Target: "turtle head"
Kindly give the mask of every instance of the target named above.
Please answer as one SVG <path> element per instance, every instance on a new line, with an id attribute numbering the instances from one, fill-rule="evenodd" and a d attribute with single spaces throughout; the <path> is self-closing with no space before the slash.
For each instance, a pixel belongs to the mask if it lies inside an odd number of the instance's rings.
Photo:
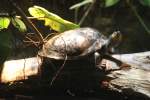
<path id="1" fill-rule="evenodd" d="M 107 45 L 107 48 L 108 52 L 109 52 L 113 53 L 114 51 L 115 46 L 116 47 L 121 43 L 122 39 L 122 33 L 121 35 L 120 31 L 116 31 L 114 32 L 109 36 L 108 41 L 106 47 Z"/>

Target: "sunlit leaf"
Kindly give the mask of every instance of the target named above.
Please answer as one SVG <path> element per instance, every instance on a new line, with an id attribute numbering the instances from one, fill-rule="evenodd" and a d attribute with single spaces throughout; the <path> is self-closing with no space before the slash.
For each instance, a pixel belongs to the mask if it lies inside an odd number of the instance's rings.
<path id="1" fill-rule="evenodd" d="M 149 6 L 150 8 L 150 0 L 139 0 L 140 3 L 145 6 Z"/>
<path id="2" fill-rule="evenodd" d="M 27 31 L 26 25 L 25 25 L 23 21 L 18 18 L 15 17 L 11 19 L 11 21 L 15 28 L 16 27 L 20 32 L 24 32 Z"/>
<path id="3" fill-rule="evenodd" d="M 121 0 L 105 0 L 105 7 L 109 7 L 114 5 L 120 1 Z"/>
<path id="4" fill-rule="evenodd" d="M 7 30 L 2 30 L 4 31 L 0 31 L 0 65 L 4 62 L 9 55 L 11 51 L 12 47 L 10 46 L 12 46 L 11 41 L 12 36 L 11 33 L 7 32 L 5 31 Z"/>
<path id="5" fill-rule="evenodd" d="M 10 19 L 6 17 L 0 17 L 0 30 L 7 28 L 8 28 L 8 27 L 10 23 Z"/>
<path id="6" fill-rule="evenodd" d="M 29 12 L 32 16 L 37 17 L 38 20 L 43 20 L 45 21 L 45 25 L 48 26 L 54 30 L 59 32 L 63 32 L 67 30 L 78 28 L 79 28 L 79 25 L 73 23 L 63 19 L 57 15 L 52 13 L 41 7 L 37 6 L 34 6 L 29 8 Z"/>
<path id="7" fill-rule="evenodd" d="M 85 0 L 83 1 L 78 3 L 74 5 L 69 8 L 69 9 L 73 10 L 72 9 L 80 8 L 80 7 L 93 2 L 93 0 Z"/>

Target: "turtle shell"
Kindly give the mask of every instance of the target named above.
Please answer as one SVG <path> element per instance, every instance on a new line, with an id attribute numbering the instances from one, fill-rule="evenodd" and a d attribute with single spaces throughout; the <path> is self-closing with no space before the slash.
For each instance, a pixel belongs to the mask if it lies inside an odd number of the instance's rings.
<path id="1" fill-rule="evenodd" d="M 107 40 L 107 38 L 98 31 L 92 28 L 79 28 L 77 29 L 66 31 L 51 38 L 44 44 L 42 49 L 39 53 L 40 56 L 42 56 L 55 59 L 65 59 L 67 56 L 67 59 L 75 59 L 77 58 L 86 56 L 92 54 L 98 50 L 101 50 L 102 46 L 106 44 Z"/>

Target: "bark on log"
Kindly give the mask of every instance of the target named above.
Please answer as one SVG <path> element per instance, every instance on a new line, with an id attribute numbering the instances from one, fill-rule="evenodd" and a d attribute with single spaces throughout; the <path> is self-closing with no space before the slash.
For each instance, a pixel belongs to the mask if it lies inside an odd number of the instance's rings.
<path id="1" fill-rule="evenodd" d="M 109 86 L 108 86 L 112 91 L 116 91 L 124 94 L 128 96 L 133 95 L 141 95 L 150 99 L 150 52 L 142 52 L 140 53 L 125 54 L 113 55 L 113 56 L 118 59 L 122 60 L 122 61 L 127 63 L 131 65 L 131 69 L 127 70 L 115 70 L 119 68 L 116 64 L 110 61 L 106 60 L 106 67 L 112 69 L 117 71 L 112 71 L 106 75 L 107 77 L 107 81 L 109 77 Z M 39 67 L 41 70 L 41 67 L 45 67 L 46 66 L 41 66 L 42 62 L 41 58 L 34 57 L 32 58 L 22 59 L 20 60 L 6 61 L 3 67 L 1 72 L 0 83 L 6 83 L 23 80 L 28 80 L 32 76 L 40 77 L 40 73 Z M 93 74 L 98 75 L 94 72 L 96 71 L 91 71 L 91 69 L 88 70 L 86 75 L 83 74 L 85 74 L 83 70 L 85 70 L 87 66 L 85 66 L 80 74 L 82 73 L 83 77 L 77 75 L 80 73 L 72 74 L 77 76 L 71 80 L 73 80 L 77 78 L 77 80 L 81 81 L 82 79 L 82 82 L 90 77 L 90 70 L 93 76 Z M 73 70 L 72 72 L 77 68 L 75 67 L 73 68 L 71 67 L 68 68 Z M 83 65 L 80 64 L 80 66 L 84 66 L 84 64 L 80 61 Z M 93 81 L 88 80 L 89 82 L 93 83 Z M 75 63 L 72 65 L 77 66 Z M 67 66 L 71 66 L 69 63 Z M 74 84 L 78 85 L 80 84 L 76 83 Z M 77 70 L 78 72 L 82 70 Z M 50 65 L 47 66 L 51 66 L 51 63 Z M 49 78 L 48 76 L 46 79 Z M 47 74 L 44 75 L 47 76 Z M 99 77 L 98 77 L 99 79 L 101 78 Z M 92 76 L 91 79 L 93 78 Z M 101 79 L 104 80 L 106 79 Z M 88 74 L 88 78 L 87 76 Z"/>
<path id="2" fill-rule="evenodd" d="M 118 91 L 121 92 L 125 93 L 129 95 L 138 94 L 147 96 L 150 100 L 150 52 L 143 52 L 139 53 L 125 54 L 118 55 L 114 55 L 114 57 L 119 59 L 131 65 L 131 69 L 127 70 L 121 70 L 113 71 L 107 75 L 113 79 L 110 82 L 110 88 Z M 108 66 L 112 68 L 112 69 L 116 69 L 117 67 L 118 66 L 114 63 L 110 61 L 107 61 L 106 66 Z"/>
<path id="3" fill-rule="evenodd" d="M 40 67 L 41 67 L 42 62 L 41 58 L 35 57 L 31 58 L 28 58 L 24 59 L 14 60 L 6 61 L 3 65 L 0 72 L 1 72 L 0 77 L 0 83 L 5 83 L 17 81 L 21 80 L 25 80 L 29 78 L 27 77 L 34 76 L 38 76 Z"/>

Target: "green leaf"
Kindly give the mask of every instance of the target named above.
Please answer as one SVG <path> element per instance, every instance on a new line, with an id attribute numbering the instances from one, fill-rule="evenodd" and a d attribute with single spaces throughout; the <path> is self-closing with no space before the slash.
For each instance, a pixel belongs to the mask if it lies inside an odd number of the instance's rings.
<path id="1" fill-rule="evenodd" d="M 8 27 L 10 23 L 10 19 L 6 17 L 0 17 L 0 30 L 8 28 Z"/>
<path id="2" fill-rule="evenodd" d="M 34 17 L 37 17 L 38 20 L 43 20 L 45 21 L 45 25 L 48 26 L 54 30 L 59 32 L 63 32 L 67 30 L 78 28 L 79 28 L 79 25 L 73 23 L 66 20 L 65 20 L 57 15 L 52 13 L 41 7 L 37 6 L 32 6 L 34 7 L 31 7 L 28 9 L 30 14 Z"/>
<path id="3" fill-rule="evenodd" d="M 12 46 L 11 40 L 12 36 L 10 32 L 7 32 L 7 30 L 3 30 L 5 31 L 0 31 L 0 65 L 4 62 L 11 52 Z"/>
<path id="4" fill-rule="evenodd" d="M 93 2 L 93 0 L 83 0 L 83 1 L 78 3 L 74 5 L 69 8 L 70 10 L 78 8 L 80 8 L 80 7 Z"/>
<path id="5" fill-rule="evenodd" d="M 149 6 L 150 8 L 150 0 L 139 0 L 140 3 L 145 6 Z"/>
<path id="6" fill-rule="evenodd" d="M 114 5 L 120 1 L 118 0 L 105 0 L 105 7 L 110 7 Z"/>
<path id="7" fill-rule="evenodd" d="M 16 27 L 20 32 L 24 32 L 27 31 L 26 25 L 25 25 L 23 21 L 18 18 L 15 17 L 11 19 L 11 21 L 15 28 Z"/>

